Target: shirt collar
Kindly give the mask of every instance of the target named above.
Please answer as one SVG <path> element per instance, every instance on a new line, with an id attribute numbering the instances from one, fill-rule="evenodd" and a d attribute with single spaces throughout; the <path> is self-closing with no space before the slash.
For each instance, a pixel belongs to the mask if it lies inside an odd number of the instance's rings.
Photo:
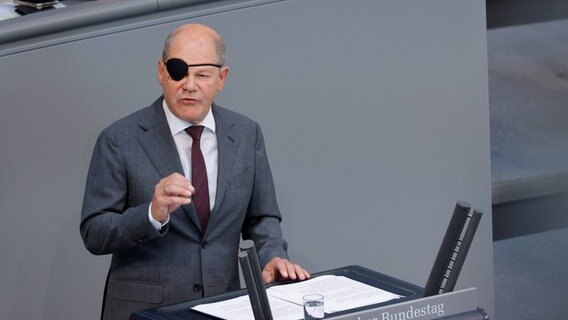
<path id="1" fill-rule="evenodd" d="M 165 99 L 163 99 L 162 105 L 172 136 L 176 135 L 187 128 L 194 125 L 191 123 L 179 118 L 173 114 L 166 103 Z M 216 129 L 215 120 L 212 112 L 212 108 L 210 108 L 209 111 L 204 119 L 199 125 L 201 125 L 215 133 Z"/>

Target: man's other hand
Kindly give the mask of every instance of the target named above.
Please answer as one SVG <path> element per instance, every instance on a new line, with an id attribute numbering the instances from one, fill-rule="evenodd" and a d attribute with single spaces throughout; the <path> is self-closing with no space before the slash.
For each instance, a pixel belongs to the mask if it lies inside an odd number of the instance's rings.
<path id="1" fill-rule="evenodd" d="M 301 281 L 310 278 L 310 274 L 298 264 L 295 264 L 286 259 L 275 257 L 267 263 L 262 272 L 262 276 L 264 283 L 268 284 L 277 281 L 290 279 L 291 280 L 299 280 Z"/>

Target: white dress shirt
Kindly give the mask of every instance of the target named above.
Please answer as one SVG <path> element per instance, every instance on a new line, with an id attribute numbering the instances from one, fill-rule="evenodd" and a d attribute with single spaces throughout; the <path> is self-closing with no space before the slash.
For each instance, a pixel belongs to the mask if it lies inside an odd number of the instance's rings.
<path id="1" fill-rule="evenodd" d="M 215 120 L 212 112 L 210 108 L 208 113 L 202 122 L 197 125 L 205 126 L 200 141 L 200 147 L 204 157 L 207 173 L 210 207 L 213 211 L 217 187 L 218 163 L 218 145 L 217 141 Z M 171 112 L 164 98 L 162 105 L 169 127 L 177 149 L 185 177 L 191 182 L 191 148 L 194 141 L 185 130 L 186 128 L 195 125 L 177 117 Z M 159 230 L 163 226 L 169 222 L 169 216 L 163 224 L 153 218 L 151 214 L 151 205 L 150 203 L 149 214 L 149 218 L 153 225 Z"/>

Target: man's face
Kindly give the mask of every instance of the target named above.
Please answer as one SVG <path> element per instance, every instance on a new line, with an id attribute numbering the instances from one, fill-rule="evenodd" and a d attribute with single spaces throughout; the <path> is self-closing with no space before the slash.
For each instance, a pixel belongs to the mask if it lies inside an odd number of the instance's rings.
<path id="1" fill-rule="evenodd" d="M 207 66 L 189 67 L 187 75 L 183 79 L 176 81 L 169 75 L 164 61 L 158 60 L 158 80 L 163 89 L 163 94 L 171 112 L 179 118 L 198 125 L 206 116 L 216 96 L 222 89 L 229 70 L 224 66 L 220 68 L 213 66 Z M 219 64 L 213 40 L 205 35 L 190 33 L 181 33 L 174 38 L 167 54 L 167 60 L 174 58 L 181 59 L 188 65 L 201 64 Z"/>

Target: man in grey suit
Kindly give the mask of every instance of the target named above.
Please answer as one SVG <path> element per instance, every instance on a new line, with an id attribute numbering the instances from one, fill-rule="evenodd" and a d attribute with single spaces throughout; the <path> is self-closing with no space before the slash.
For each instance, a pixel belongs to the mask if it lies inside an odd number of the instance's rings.
<path id="1" fill-rule="evenodd" d="M 261 131 L 257 123 L 243 116 L 214 104 L 214 98 L 222 88 L 229 72 L 224 60 L 225 53 L 223 39 L 214 30 L 202 25 L 193 24 L 180 27 L 169 35 L 164 47 L 163 56 L 158 62 L 158 80 L 163 89 L 163 95 L 151 105 L 112 124 L 100 134 L 93 153 L 85 191 L 80 229 L 85 246 L 95 255 L 113 254 L 105 290 L 102 319 L 126 319 L 136 310 L 222 293 L 239 287 L 237 256 L 240 238 L 251 239 L 256 243 L 264 281 L 268 283 L 281 279 L 303 280 L 309 277 L 308 271 L 288 260 L 286 243 L 280 229 L 281 216 L 277 205 L 274 187 Z M 200 162 L 204 164 L 202 176 L 194 166 Z M 203 133 L 196 139 L 189 127 Z"/>

